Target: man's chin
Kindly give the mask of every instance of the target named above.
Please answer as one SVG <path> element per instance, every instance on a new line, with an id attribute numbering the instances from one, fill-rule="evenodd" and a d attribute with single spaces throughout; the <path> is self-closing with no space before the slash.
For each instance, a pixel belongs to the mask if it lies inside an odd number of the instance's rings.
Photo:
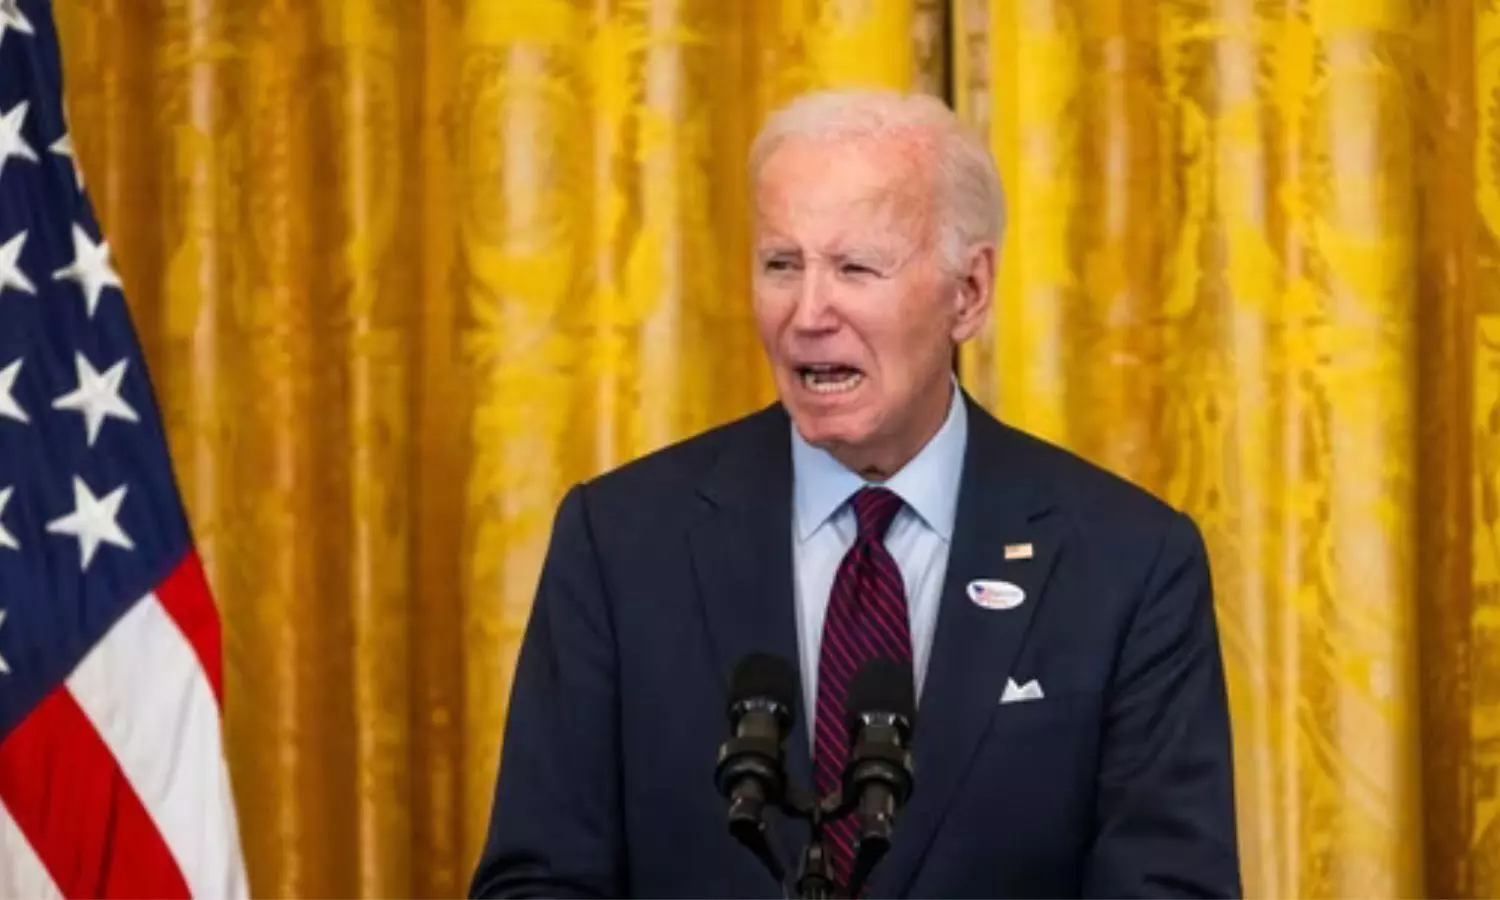
<path id="1" fill-rule="evenodd" d="M 831 414 L 826 413 L 810 414 L 794 412 L 792 417 L 799 434 L 808 444 L 830 452 L 845 451 L 861 446 L 869 441 L 873 431 L 865 417 L 847 413 Z"/>

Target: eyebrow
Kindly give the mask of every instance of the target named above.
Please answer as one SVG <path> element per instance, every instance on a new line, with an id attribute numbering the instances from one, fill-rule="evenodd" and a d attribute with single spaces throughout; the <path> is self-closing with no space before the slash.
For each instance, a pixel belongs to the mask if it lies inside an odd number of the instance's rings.
<path id="1" fill-rule="evenodd" d="M 876 265 L 882 268 L 899 269 L 912 259 L 917 253 L 919 248 L 913 248 L 904 254 L 897 249 L 887 246 L 875 246 L 863 245 L 849 248 L 844 248 L 822 255 L 835 262 L 840 263 L 853 261 Z M 763 260 L 781 257 L 801 259 L 807 256 L 801 248 L 768 243 L 755 249 L 755 258 Z"/>

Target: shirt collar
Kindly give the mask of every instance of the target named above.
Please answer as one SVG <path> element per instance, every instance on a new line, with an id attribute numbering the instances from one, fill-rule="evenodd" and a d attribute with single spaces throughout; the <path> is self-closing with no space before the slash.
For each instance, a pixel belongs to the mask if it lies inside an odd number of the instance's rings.
<path id="1" fill-rule="evenodd" d="M 967 436 L 967 411 L 954 381 L 947 418 L 938 431 L 914 458 L 882 485 L 895 493 L 945 541 L 951 540 Z M 807 541 L 856 491 L 870 483 L 860 475 L 846 468 L 828 453 L 807 443 L 793 426 L 791 430 L 797 541 Z"/>

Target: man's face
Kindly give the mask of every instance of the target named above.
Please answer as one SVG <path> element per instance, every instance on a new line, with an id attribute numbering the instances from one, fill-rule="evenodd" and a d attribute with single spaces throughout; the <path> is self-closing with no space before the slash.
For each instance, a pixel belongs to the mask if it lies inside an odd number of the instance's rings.
<path id="1" fill-rule="evenodd" d="M 820 142 L 793 138 L 780 145 L 764 163 L 756 189 L 754 304 L 760 337 L 767 349 L 781 399 L 805 441 L 828 450 L 850 468 L 888 476 L 914 454 L 939 426 L 947 411 L 953 346 L 978 330 L 988 298 L 988 274 L 976 283 L 970 272 L 948 273 L 940 253 L 932 177 L 923 147 L 908 139 Z M 963 268 L 988 270 L 993 257 L 969 255 Z"/>

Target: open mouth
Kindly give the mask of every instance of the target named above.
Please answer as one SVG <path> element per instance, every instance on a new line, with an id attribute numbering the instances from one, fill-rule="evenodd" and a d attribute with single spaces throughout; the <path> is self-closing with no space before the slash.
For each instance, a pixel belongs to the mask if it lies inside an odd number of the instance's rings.
<path id="1" fill-rule="evenodd" d="M 835 363 L 819 363 L 795 367 L 804 386 L 814 392 L 822 394 L 836 394 L 850 391 L 859 386 L 865 377 L 863 372 L 854 367 Z"/>

